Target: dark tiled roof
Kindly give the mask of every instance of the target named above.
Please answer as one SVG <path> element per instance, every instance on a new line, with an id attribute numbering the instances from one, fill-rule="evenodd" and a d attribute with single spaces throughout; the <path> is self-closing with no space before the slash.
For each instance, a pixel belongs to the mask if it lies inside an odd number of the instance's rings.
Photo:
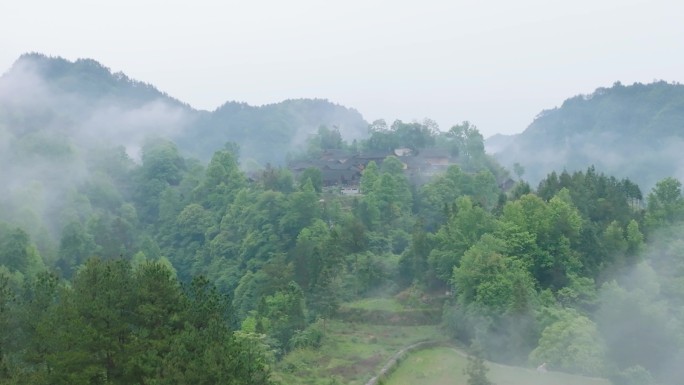
<path id="1" fill-rule="evenodd" d="M 348 158 L 352 156 L 354 154 L 347 150 L 343 149 L 325 149 L 324 151 L 323 149 L 322 157 L 327 158 Z"/>
<path id="2" fill-rule="evenodd" d="M 399 160 L 408 166 L 409 169 L 413 169 L 417 168 L 428 167 L 429 163 L 424 159 L 416 156 L 402 156 L 404 157 L 399 157 Z"/>
<path id="3" fill-rule="evenodd" d="M 303 170 L 312 167 L 319 167 L 319 166 L 318 162 L 304 161 L 297 161 L 299 162 L 294 162 L 289 164 L 288 167 L 292 170 Z"/>
<path id="4" fill-rule="evenodd" d="M 322 171 L 322 177 L 325 184 L 336 184 L 354 181 L 360 179 L 360 173 L 356 170 L 333 170 L 327 169 Z"/>
<path id="5" fill-rule="evenodd" d="M 419 157 L 428 158 L 433 158 L 437 157 L 441 158 L 446 157 L 450 157 L 450 152 L 446 149 L 434 147 L 429 147 L 421 150 L 418 154 Z"/>
<path id="6" fill-rule="evenodd" d="M 348 170 L 354 168 L 354 165 L 349 163 L 330 162 L 326 162 L 323 168 L 333 170 Z"/>
<path id="7" fill-rule="evenodd" d="M 393 153 L 389 151 L 375 150 L 371 150 L 369 151 L 363 152 L 358 155 L 357 154 L 357 158 L 362 159 L 383 159 L 387 157 L 388 156 L 393 155 Z"/>

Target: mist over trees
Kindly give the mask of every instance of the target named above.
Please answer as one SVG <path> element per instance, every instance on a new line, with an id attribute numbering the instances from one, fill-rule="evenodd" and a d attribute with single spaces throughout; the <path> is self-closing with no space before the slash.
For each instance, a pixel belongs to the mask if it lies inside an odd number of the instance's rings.
<path id="1" fill-rule="evenodd" d="M 650 189 L 661 179 L 671 176 L 682 179 L 684 175 L 684 165 L 681 159 L 681 149 L 684 143 L 684 85 L 660 81 L 648 84 L 624 85 L 618 82 L 608 88 L 599 88 L 589 95 L 578 95 L 568 99 L 559 107 L 541 112 L 524 132 L 510 137 L 493 137 L 490 145 L 497 160 L 508 168 L 517 162 L 526 168 L 526 180 L 535 184 L 551 171 L 580 171 L 592 165 L 605 172 L 620 178 L 628 177 L 644 188 Z"/>
<path id="2" fill-rule="evenodd" d="M 365 134 L 344 128 L 364 124 L 357 112 L 322 101 L 291 101 L 259 108 L 231 102 L 212 113 L 196 111 L 148 86 L 114 74 L 92 61 L 69 62 L 29 54 L 0 79 L 0 153 L 4 182 L 0 187 L 0 384 L 215 384 L 270 383 L 270 370 L 289 352 L 305 347 L 317 349 L 325 338 L 325 324 L 346 301 L 389 292 L 443 300 L 443 331 L 449 337 L 482 347 L 470 368 L 472 376 L 484 378 L 482 359 L 536 367 L 545 361 L 550 369 L 610 378 L 616 384 L 679 383 L 684 352 L 684 302 L 681 229 L 684 224 L 684 197 L 679 179 L 664 176 L 647 191 L 627 176 L 613 176 L 600 166 L 551 171 L 533 185 L 525 181 L 535 165 L 522 162 L 513 168 L 517 181 L 486 152 L 481 132 L 468 121 L 441 132 L 434 122 L 377 121 L 364 126 Z M 350 158 L 366 160 L 358 170 L 358 190 L 346 195 L 340 185 L 327 183 L 324 175 Z M 448 160 L 422 174 L 414 163 L 428 155 Z M 283 167 L 285 160 L 320 166 L 301 169 Z M 297 152 L 276 144 L 302 143 Z M 664 83 L 646 86 L 672 88 Z"/>
<path id="3" fill-rule="evenodd" d="M 111 143 L 123 145 L 131 157 L 138 159 L 141 143 L 147 136 L 160 136 L 173 140 L 186 155 L 206 161 L 227 142 L 237 143 L 242 149 L 241 155 L 264 166 L 268 163 L 281 164 L 285 161 L 281 153 L 296 150 L 319 126 L 338 127 L 347 140 L 359 139 L 366 134 L 368 125 L 357 111 L 320 99 L 298 99 L 260 106 L 253 106 L 237 102 L 228 102 L 213 111 L 196 110 L 158 90 L 152 85 L 131 79 L 122 73 L 113 73 L 101 64 L 91 59 L 80 59 L 74 62 L 34 53 L 22 55 L 0 79 L 0 111 L 5 129 L 11 131 L 0 136 L 4 143 L 6 134 L 34 134 L 43 139 L 77 142 L 76 144 Z"/>

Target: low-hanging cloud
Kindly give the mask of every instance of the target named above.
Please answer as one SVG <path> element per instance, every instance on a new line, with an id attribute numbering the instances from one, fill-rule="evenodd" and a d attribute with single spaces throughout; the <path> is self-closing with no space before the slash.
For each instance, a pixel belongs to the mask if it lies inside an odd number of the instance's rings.
<path id="1" fill-rule="evenodd" d="M 0 180 L 0 220 L 7 221 L 23 228 L 35 238 L 42 234 L 50 234 L 54 247 L 64 224 L 59 218 L 63 208 L 74 195 L 93 175 L 93 156 L 123 146 L 131 159 L 139 160 L 143 141 L 148 137 L 176 137 L 193 120 L 192 110 L 156 91 L 151 93 L 148 85 L 142 97 L 121 97 L 115 92 L 118 87 L 135 96 L 135 88 L 145 86 L 120 76 L 112 76 L 105 67 L 96 68 L 102 78 L 70 79 L 68 73 L 57 73 L 46 66 L 59 65 L 40 55 L 28 55 L 19 59 L 11 69 L 0 78 Z M 78 92 L 80 86 L 92 88 L 97 92 Z M 46 228 L 36 228 L 39 223 Z"/>
<path id="2" fill-rule="evenodd" d="M 599 302 L 600 306 L 596 313 L 595 318 L 608 345 L 610 362 L 616 372 L 639 366 L 646 368 L 659 383 L 670 384 L 679 384 L 684 373 L 684 326 L 681 319 L 684 294 L 681 289 L 681 283 L 684 278 L 684 272 L 681 268 L 684 255 L 684 240 L 681 236 L 682 225 L 674 225 L 658 231 L 650 237 L 650 242 L 646 249 L 644 260 L 635 265 L 624 267 L 617 275 L 614 281 L 606 283 L 600 291 Z"/>

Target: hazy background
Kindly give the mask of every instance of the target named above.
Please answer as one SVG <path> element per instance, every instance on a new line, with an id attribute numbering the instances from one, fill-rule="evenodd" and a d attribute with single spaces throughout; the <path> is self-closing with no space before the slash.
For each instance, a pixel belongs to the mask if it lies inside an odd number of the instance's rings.
<path id="1" fill-rule="evenodd" d="M 410 120 L 431 117 L 444 129 L 467 118 L 485 134 L 521 132 L 541 110 L 559 105 L 567 97 L 619 82 L 681 81 L 684 58 L 682 47 L 684 3 L 678 1 L 592 0 L 562 1 L 536 0 L 500 1 L 351 1 L 337 2 L 307 1 L 208 1 L 148 0 L 88 1 L 7 0 L 0 3 L 0 71 L 6 71 L 22 52 L 36 51 L 73 60 L 88 56 L 133 78 L 149 83 L 197 108 L 213 110 L 229 99 L 260 105 L 289 98 L 320 97 L 358 109 L 369 122 L 377 118 Z"/>

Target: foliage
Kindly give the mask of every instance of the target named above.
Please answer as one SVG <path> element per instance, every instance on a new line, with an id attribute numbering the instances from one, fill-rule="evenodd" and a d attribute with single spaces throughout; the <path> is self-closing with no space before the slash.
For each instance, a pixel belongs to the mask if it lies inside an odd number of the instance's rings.
<path id="1" fill-rule="evenodd" d="M 134 272 L 129 263 L 120 259 L 111 260 L 89 259 L 75 277 L 69 287 L 52 274 L 42 274 L 28 281 L 17 303 L 12 304 L 14 321 L 9 328 L 13 336 L 12 350 L 2 352 L 11 355 L 14 363 L 22 363 L 11 377 L 25 383 L 58 383 L 81 384 L 104 383 L 122 384 L 131 383 L 268 383 L 268 372 L 263 359 L 257 353 L 248 362 L 239 358 L 245 348 L 236 340 L 227 323 L 229 315 L 225 301 L 205 280 L 195 280 L 185 292 L 165 265 L 153 262 L 144 263 Z"/>
<path id="2" fill-rule="evenodd" d="M 471 353 L 468 357 L 468 362 L 465 369 L 465 374 L 468 376 L 467 381 L 467 385 L 494 385 L 488 378 L 487 373 L 489 370 L 485 364 L 483 357 L 482 358 L 483 353 L 480 347 L 475 345 L 471 349 Z"/>
<path id="3" fill-rule="evenodd" d="M 599 375 L 604 373 L 605 347 L 595 324 L 585 316 L 571 311 L 566 311 L 561 319 L 546 327 L 542 333 L 538 346 L 530 355 L 530 360 L 533 364 L 548 363 L 549 368 L 589 375 Z"/>
<path id="4" fill-rule="evenodd" d="M 436 126 L 434 122 L 430 121 L 426 121 L 422 123 L 405 123 L 399 120 L 395 121 L 389 128 L 384 120 L 376 120 L 370 126 L 370 137 L 365 145 L 370 149 L 391 151 L 397 148 L 406 147 L 414 150 L 426 147 L 434 143 L 435 139 Z"/>
<path id="5" fill-rule="evenodd" d="M 681 189 L 681 182 L 673 178 L 667 178 L 658 182 L 653 190 L 648 196 L 648 202 L 646 220 L 648 225 L 654 227 L 658 227 L 673 223 L 684 219 L 684 200 Z"/>
<path id="6" fill-rule="evenodd" d="M 464 254 L 459 266 L 454 269 L 453 282 L 459 303 L 465 306 L 474 303 L 496 314 L 504 314 L 510 311 L 515 312 L 525 311 L 529 307 L 530 297 L 534 291 L 534 285 L 533 280 L 522 261 L 500 254 L 505 246 L 501 241 L 489 235 L 485 235 Z"/>
<path id="7" fill-rule="evenodd" d="M 615 385 L 648 385 L 653 384 L 653 380 L 652 376 L 649 371 L 639 365 L 635 365 L 617 373 L 611 376 L 611 382 Z"/>
<path id="8" fill-rule="evenodd" d="M 482 235 L 494 231 L 496 223 L 492 215 L 481 207 L 474 205 L 471 199 L 467 197 L 460 197 L 450 209 L 450 217 L 445 225 L 438 230 L 434 237 L 435 246 L 429 255 L 429 263 L 436 276 L 444 282 L 448 281 L 451 277 L 454 267 L 458 265 L 463 253 L 476 243 Z"/>

